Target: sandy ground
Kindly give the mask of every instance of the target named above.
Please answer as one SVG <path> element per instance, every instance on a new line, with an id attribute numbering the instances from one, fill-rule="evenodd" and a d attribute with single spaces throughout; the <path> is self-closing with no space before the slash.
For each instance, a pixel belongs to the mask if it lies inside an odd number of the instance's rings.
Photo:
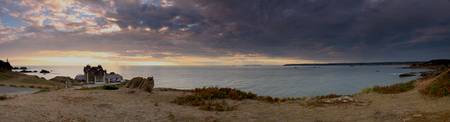
<path id="1" fill-rule="evenodd" d="M 332 105 L 327 105 L 319 107 L 307 106 L 302 105 L 300 101 L 294 101 L 274 104 L 255 100 L 233 101 L 229 100 L 230 103 L 238 106 L 237 110 L 224 112 L 205 111 L 191 106 L 179 106 L 170 102 L 178 96 L 181 96 L 189 93 L 178 91 L 166 91 L 156 90 L 152 93 L 140 92 L 130 93 L 128 89 L 122 89 L 114 91 L 96 90 L 80 90 L 64 89 L 50 92 L 35 94 L 24 95 L 3 101 L 0 101 L 0 117 L 2 122 L 15 121 L 103 121 L 107 122 L 118 121 L 220 121 L 252 121 L 256 122 L 275 121 L 300 121 L 325 122 L 346 121 L 350 122 L 357 121 L 365 121 L 369 122 L 388 121 L 396 122 L 409 121 L 450 121 L 450 97 L 438 98 L 432 98 L 420 95 L 416 90 L 404 93 L 391 95 L 384 95 L 375 93 L 356 95 L 354 99 L 370 103 L 365 105 L 346 104 Z"/>

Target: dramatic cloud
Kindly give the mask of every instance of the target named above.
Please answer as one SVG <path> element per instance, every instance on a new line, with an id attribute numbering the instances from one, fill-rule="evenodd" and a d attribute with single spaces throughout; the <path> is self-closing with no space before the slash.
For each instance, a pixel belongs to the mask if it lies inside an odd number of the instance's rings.
<path id="1" fill-rule="evenodd" d="M 106 59 L 129 61 L 135 58 L 148 57 L 143 61 L 171 64 L 249 64 L 253 63 L 282 64 L 286 62 L 308 62 L 313 61 L 328 62 L 339 61 L 343 62 L 358 61 L 409 60 L 427 60 L 431 58 L 450 58 L 450 6 L 450 0 L 435 0 L 431 1 L 417 0 L 258 0 L 32 0 L 2 0 L 0 4 L 0 57 L 19 57 L 23 58 L 31 54 L 48 56 L 41 51 L 92 52 L 102 52 L 114 54 Z M 233 63 L 219 60 L 236 60 Z M 104 59 L 93 55 L 97 59 Z"/>

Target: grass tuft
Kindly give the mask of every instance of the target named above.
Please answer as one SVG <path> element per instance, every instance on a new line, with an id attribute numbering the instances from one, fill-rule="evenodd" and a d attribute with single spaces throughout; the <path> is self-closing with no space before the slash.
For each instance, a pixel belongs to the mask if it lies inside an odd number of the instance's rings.
<path id="1" fill-rule="evenodd" d="M 204 87 L 206 88 L 199 88 L 192 90 L 193 94 L 176 98 L 173 102 L 174 103 L 181 105 L 200 106 L 201 111 L 202 110 L 215 111 L 227 111 L 234 110 L 236 106 L 229 106 L 224 99 L 238 100 L 251 99 L 256 99 L 258 98 L 256 94 L 250 92 L 246 92 L 231 88 Z M 221 102 L 217 102 L 217 100 L 224 100 Z"/>
<path id="2" fill-rule="evenodd" d="M 406 92 L 411 90 L 415 88 L 416 79 L 411 81 L 403 83 L 399 83 L 391 85 L 385 86 L 376 86 L 371 88 L 367 88 L 362 90 L 362 93 L 368 93 L 373 92 L 383 94 L 396 94 Z"/>
<path id="3" fill-rule="evenodd" d="M 421 93 L 432 96 L 439 97 L 449 96 L 450 94 L 450 72 L 448 71 L 441 73 L 432 83 L 423 90 L 419 90 Z"/>

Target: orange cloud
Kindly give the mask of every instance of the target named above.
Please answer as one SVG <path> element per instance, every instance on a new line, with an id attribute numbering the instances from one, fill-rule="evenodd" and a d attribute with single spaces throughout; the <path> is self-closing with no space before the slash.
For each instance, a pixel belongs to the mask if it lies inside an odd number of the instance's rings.
<path id="1" fill-rule="evenodd" d="M 216 57 L 190 56 L 181 56 L 177 55 L 157 58 L 150 56 L 127 56 L 112 52 L 103 52 L 81 51 L 53 51 L 40 51 L 29 56 L 16 57 L 11 59 L 17 65 L 83 65 L 90 64 L 97 65 L 95 64 L 110 65 L 241 65 L 252 64 L 275 65 L 279 65 L 289 63 L 310 63 L 315 61 L 295 59 L 285 58 L 278 58 L 268 57 L 261 55 L 238 55 Z"/>

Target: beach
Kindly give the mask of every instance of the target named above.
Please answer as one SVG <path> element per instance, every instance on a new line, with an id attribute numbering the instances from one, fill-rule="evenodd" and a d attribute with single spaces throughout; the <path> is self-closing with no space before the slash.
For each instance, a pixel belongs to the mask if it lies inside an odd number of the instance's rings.
<path id="1" fill-rule="evenodd" d="M 386 95 L 374 93 L 356 95 L 352 98 L 369 103 L 360 105 L 356 104 L 345 104 L 314 106 L 308 106 L 302 105 L 303 101 L 294 101 L 279 103 L 269 103 L 261 101 L 251 100 L 235 101 L 231 100 L 227 100 L 228 104 L 238 105 L 237 110 L 221 112 L 200 110 L 196 107 L 188 106 L 181 106 L 170 102 L 177 97 L 185 95 L 190 93 L 179 91 L 165 91 L 156 89 L 153 93 L 141 92 L 130 93 L 128 88 L 115 91 L 106 91 L 102 90 L 84 91 L 66 89 L 45 93 L 25 95 L 8 100 L 0 102 L 0 118 L 4 121 L 102 121 L 196 121 L 252 121 L 256 122 L 263 121 L 300 121 L 311 122 L 322 121 L 326 122 L 345 121 L 361 121 L 372 122 L 383 121 L 388 122 L 411 121 L 450 121 L 450 110 L 449 97 L 441 98 L 431 98 L 421 95 L 415 90 L 399 94 Z"/>

